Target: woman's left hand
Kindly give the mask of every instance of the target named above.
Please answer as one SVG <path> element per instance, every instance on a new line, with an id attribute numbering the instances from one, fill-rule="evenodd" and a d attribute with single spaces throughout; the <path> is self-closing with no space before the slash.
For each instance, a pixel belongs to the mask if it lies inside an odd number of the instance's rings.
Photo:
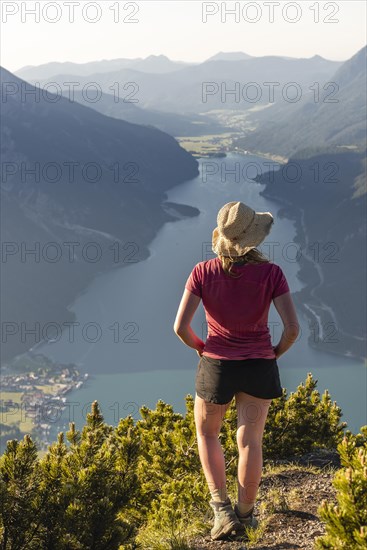
<path id="1" fill-rule="evenodd" d="M 201 357 L 203 353 L 203 349 L 199 349 L 201 350 L 196 350 L 196 351 L 199 356 L 200 357 Z"/>

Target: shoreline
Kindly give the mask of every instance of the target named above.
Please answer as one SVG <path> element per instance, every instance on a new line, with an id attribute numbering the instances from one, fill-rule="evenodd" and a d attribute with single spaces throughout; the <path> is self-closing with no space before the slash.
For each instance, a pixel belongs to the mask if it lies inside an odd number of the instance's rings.
<path id="1" fill-rule="evenodd" d="M 339 340 L 331 339 L 328 341 L 323 341 L 324 331 L 323 327 L 336 325 L 336 316 L 334 311 L 331 307 L 324 303 L 320 297 L 314 294 L 315 289 L 322 283 L 322 267 L 303 252 L 298 263 L 300 268 L 297 274 L 297 278 L 306 285 L 301 290 L 291 293 L 298 310 L 302 311 L 309 323 L 310 332 L 308 338 L 308 345 L 315 350 L 332 354 L 349 359 L 354 359 L 357 361 L 366 361 L 367 359 L 363 354 L 356 354 L 353 350 L 338 346 Z M 282 214 L 288 219 L 294 222 L 296 230 L 294 242 L 299 244 L 301 250 L 306 250 L 308 245 L 308 240 L 303 221 L 303 209 L 296 206 L 290 202 L 283 198 L 275 197 L 264 190 L 261 195 L 283 206 L 283 210 Z M 343 336 L 344 340 L 349 341 L 349 346 L 355 345 L 355 340 L 339 329 L 340 332 Z M 312 275 L 314 280 L 305 284 L 305 272 L 308 276 L 309 280 Z M 312 269 L 312 273 L 310 274 L 310 265 Z M 296 213 L 300 213 L 299 217 Z M 331 334 L 331 338 L 335 335 Z"/>
<path id="2" fill-rule="evenodd" d="M 247 150 L 246 154 L 243 150 L 236 149 L 235 151 L 229 151 L 229 152 L 242 154 L 247 155 L 247 154 L 264 158 L 277 162 L 280 164 L 286 164 L 289 160 L 289 158 L 284 157 L 280 155 L 262 152 L 260 151 L 253 151 Z"/>
<path id="3" fill-rule="evenodd" d="M 311 259 L 303 256 L 298 263 L 300 269 L 297 274 L 298 279 L 304 282 L 300 276 L 305 273 L 305 268 L 312 266 L 313 269 L 312 274 L 315 278 L 302 289 L 294 293 L 295 303 L 309 321 L 311 326 L 317 321 L 319 328 L 318 335 L 323 332 L 319 329 L 328 321 L 327 310 L 322 308 L 319 316 L 312 309 L 308 310 L 304 303 L 312 302 L 312 296 L 310 287 L 317 283 L 316 277 L 320 280 L 317 269 Z M 140 250 L 139 259 L 135 264 L 148 259 L 153 254 L 149 248 L 150 244 L 165 223 L 179 221 L 185 218 L 193 217 L 200 214 L 200 210 L 195 207 L 181 203 L 176 203 L 168 200 L 167 194 L 163 193 L 160 205 L 165 214 L 165 220 L 159 224 L 159 228 L 153 233 L 149 242 Z M 294 221 L 296 230 L 294 241 L 300 244 L 302 247 L 307 245 L 307 240 L 304 227 L 301 222 L 301 210 L 282 198 L 270 196 L 265 190 L 260 192 L 264 197 L 280 204 L 285 210 L 281 213 L 286 218 Z M 309 346 L 316 350 L 337 355 L 349 359 L 362 360 L 365 358 L 351 354 L 349 351 L 344 351 L 338 350 L 331 346 L 325 349 L 325 345 L 312 341 L 312 335 L 314 332 L 310 329 L 308 340 Z M 110 266 L 113 270 L 130 264 L 115 264 Z M 230 151 L 230 153 L 242 155 L 241 151 Z M 18 357 L 27 355 L 30 349 L 22 354 L 15 356 Z M 104 274 L 105 270 L 96 274 L 94 278 Z M 79 292 L 83 293 L 90 283 L 88 281 L 88 285 Z M 43 441 L 43 446 L 51 443 L 47 441 Z M 270 156 L 263 155 L 263 158 L 270 158 Z M 58 394 L 56 393 L 53 398 L 57 398 Z M 323 302 L 318 298 L 322 306 Z M 77 387 L 73 387 L 72 390 L 77 389 Z M 78 369 L 80 365 L 75 365 Z M 35 345 L 41 345 L 41 342 Z M 320 320 L 316 320 L 318 316 Z"/>
<path id="4" fill-rule="evenodd" d="M 286 164 L 290 159 L 282 155 L 255 150 L 247 150 L 243 147 L 234 146 L 235 141 L 238 136 L 237 132 L 230 132 L 223 134 L 213 134 L 198 136 L 187 136 L 183 137 L 179 136 L 175 137 L 179 144 L 190 154 L 197 159 L 202 158 L 224 158 L 229 154 L 237 154 L 255 156 L 265 158 L 281 164 Z"/>
<path id="5" fill-rule="evenodd" d="M 75 363 L 58 363 L 41 354 L 34 354 L 33 359 L 28 351 L 25 360 L 29 361 L 33 360 L 33 365 L 18 372 L 2 373 L 0 377 L 1 385 L 1 395 L 0 401 L 3 415 L 17 416 L 14 422 L 4 424 L 8 429 L 9 433 L 1 436 L 1 447 L 6 447 L 3 441 L 3 437 L 11 438 L 20 434 L 22 436 L 27 433 L 33 437 L 42 452 L 52 443 L 48 440 L 53 422 L 47 421 L 48 411 L 57 409 L 61 415 L 65 409 L 67 401 L 65 395 L 82 387 L 90 375 L 87 373 L 81 374 Z"/>
<path id="6" fill-rule="evenodd" d="M 197 216 L 201 212 L 195 207 L 180 203 L 175 203 L 167 200 L 167 195 L 164 191 L 161 196 L 160 208 L 163 215 L 161 221 L 155 225 L 155 229 L 148 241 L 141 245 L 137 261 L 128 262 L 124 261 L 120 262 L 114 262 L 105 265 L 103 269 L 96 270 L 92 277 L 87 280 L 87 284 L 80 288 L 76 288 L 76 291 L 71 301 L 61 309 L 65 322 L 76 322 L 75 314 L 69 309 L 78 298 L 83 295 L 90 284 L 97 278 L 116 269 L 120 269 L 130 265 L 142 262 L 148 259 L 151 255 L 149 248 L 150 243 L 152 242 L 165 223 L 179 221 L 183 219 Z M 1 366 L 4 369 L 11 369 L 12 364 L 43 345 L 49 342 L 44 339 L 31 344 L 30 343 L 28 348 L 21 350 L 2 361 Z M 115 236 L 115 242 L 121 242 L 121 237 Z M 58 310 L 54 314 L 55 317 L 61 312 Z"/>
<path id="7" fill-rule="evenodd" d="M 52 360 L 37 349 L 50 342 L 46 340 L 41 340 L 24 351 L 16 354 L 11 358 L 4 360 L 0 377 L 2 392 L 6 397 L 2 401 L 2 407 L 15 407 L 19 413 L 25 402 L 30 403 L 32 411 L 26 411 L 28 417 L 23 424 L 29 426 L 26 430 L 18 423 L 6 424 L 9 428 L 9 439 L 13 438 L 12 430 L 19 431 L 22 438 L 25 433 L 29 433 L 39 447 L 39 452 L 43 453 L 52 442 L 48 440 L 53 424 L 44 420 L 39 420 L 39 412 L 47 409 L 53 399 L 61 411 L 66 407 L 64 395 L 83 386 L 92 375 L 84 371 L 84 364 L 65 364 Z M 152 254 L 149 246 L 165 223 L 171 223 L 200 215 L 200 210 L 190 205 L 168 201 L 166 193 L 163 193 L 160 205 L 165 218 L 150 238 L 139 251 L 139 259 L 133 262 L 118 264 L 120 263 L 112 263 L 107 270 L 98 270 L 92 279 L 88 281 L 87 285 L 78 291 L 73 299 L 64 309 L 70 314 L 75 322 L 75 314 L 68 309 L 96 278 L 115 269 L 120 269 L 127 266 L 131 263 L 139 263 L 149 259 Z M 45 373 L 41 377 L 38 370 L 45 368 Z M 35 384 L 38 379 L 40 383 L 38 388 Z M 62 379 L 65 375 L 65 385 Z M 16 433 L 16 438 L 20 434 Z M 79 369 L 83 370 L 80 374 Z"/>

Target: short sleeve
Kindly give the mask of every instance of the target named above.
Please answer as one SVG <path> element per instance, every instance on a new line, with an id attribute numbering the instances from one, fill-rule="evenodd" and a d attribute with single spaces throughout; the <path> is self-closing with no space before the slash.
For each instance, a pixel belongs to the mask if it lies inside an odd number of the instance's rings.
<path id="1" fill-rule="evenodd" d="M 279 266 L 274 264 L 274 268 L 273 286 L 272 299 L 285 293 L 290 292 L 290 289 L 288 283 L 284 274 L 282 270 Z"/>
<path id="2" fill-rule="evenodd" d="M 200 273 L 199 265 L 197 263 L 192 270 L 185 284 L 186 289 L 200 297 L 202 297 L 202 283 Z"/>

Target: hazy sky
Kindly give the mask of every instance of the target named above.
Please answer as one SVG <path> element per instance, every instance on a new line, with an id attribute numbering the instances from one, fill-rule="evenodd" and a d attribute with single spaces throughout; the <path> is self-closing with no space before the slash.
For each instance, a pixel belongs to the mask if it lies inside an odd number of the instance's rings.
<path id="1" fill-rule="evenodd" d="M 366 4 L 365 0 L 329 2 L 305 1 L 291 2 L 284 0 L 265 2 L 202 2 L 198 0 L 125 2 L 116 0 L 101 0 L 97 2 L 86 0 L 73 0 L 9 1 L 1 0 L 1 64 L 12 72 L 26 65 L 37 65 L 52 61 L 84 62 L 103 59 L 146 57 L 152 54 L 164 54 L 174 60 L 200 62 L 220 51 L 243 51 L 253 56 L 276 55 L 295 57 L 311 57 L 316 54 L 332 60 L 346 60 L 366 44 Z M 229 9 L 238 11 L 234 14 L 227 13 Z"/>

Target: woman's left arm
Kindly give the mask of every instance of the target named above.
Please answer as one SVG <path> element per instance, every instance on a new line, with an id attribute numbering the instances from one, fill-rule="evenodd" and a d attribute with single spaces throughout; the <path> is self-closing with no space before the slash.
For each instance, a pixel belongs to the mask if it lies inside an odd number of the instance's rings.
<path id="1" fill-rule="evenodd" d="M 177 336 L 188 346 L 196 350 L 200 357 L 206 344 L 195 334 L 190 325 L 195 312 L 201 300 L 200 296 L 196 295 L 185 288 L 177 313 L 173 328 Z"/>

